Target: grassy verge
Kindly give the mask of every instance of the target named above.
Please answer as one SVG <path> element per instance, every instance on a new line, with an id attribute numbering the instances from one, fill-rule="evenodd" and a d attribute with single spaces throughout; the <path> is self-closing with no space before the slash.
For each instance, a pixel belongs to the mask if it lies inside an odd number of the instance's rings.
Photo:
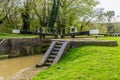
<path id="1" fill-rule="evenodd" d="M 9 55 L 2 55 L 1 53 L 0 57 L 0 61 L 2 59 L 8 59 Z"/>
<path id="2" fill-rule="evenodd" d="M 26 34 L 28 35 L 24 34 L 26 35 L 22 34 L 12 34 L 4 33 L 0 33 L 0 39 L 5 38 L 34 38 L 39 36 L 35 35 L 30 35 Z"/>
<path id="3" fill-rule="evenodd" d="M 120 46 L 114 47 L 110 47 L 92 46 L 85 46 L 85 47 L 70 49 L 61 60 L 58 64 L 54 65 L 42 72 L 37 75 L 33 80 L 119 80 L 120 78 Z M 120 43 L 120 37 L 109 37 L 107 38 L 103 38 L 101 39 L 108 40 L 117 40 L 119 45 Z"/>
<path id="4" fill-rule="evenodd" d="M 119 46 L 120 46 L 120 37 L 104 37 L 102 38 L 97 38 L 100 40 L 116 40 Z"/>

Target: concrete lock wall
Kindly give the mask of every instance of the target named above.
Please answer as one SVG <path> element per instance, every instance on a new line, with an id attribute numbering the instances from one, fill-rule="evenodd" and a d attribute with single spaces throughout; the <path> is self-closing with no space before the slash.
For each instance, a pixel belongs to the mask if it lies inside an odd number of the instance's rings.
<path id="1" fill-rule="evenodd" d="M 83 46 L 104 46 L 113 47 L 118 45 L 117 42 L 118 41 L 114 41 L 110 40 L 112 41 L 108 40 L 97 40 L 93 41 L 71 41 L 71 48 L 75 48 Z"/>
<path id="2" fill-rule="evenodd" d="M 41 42 L 39 38 L 21 38 L 17 39 L 6 39 L 1 47 L 1 44 L 0 47 L 0 54 L 3 54 L 1 53 L 5 54 L 9 54 L 9 57 L 13 57 L 20 56 L 28 55 L 37 54 L 41 52 L 41 43 L 40 45 Z"/>
<path id="3" fill-rule="evenodd" d="M 42 53 L 42 52 L 45 48 L 45 52 L 47 50 L 46 47 L 47 46 L 49 46 L 51 41 L 49 40 L 41 40 L 38 38 L 19 38 L 15 39 L 5 39 L 5 40 L 1 46 L 0 44 L 0 54 L 7 54 L 10 56 L 8 57 L 13 57 L 22 56 L 35 54 Z M 83 46 L 93 46 L 91 45 L 100 46 L 117 46 L 117 41 L 100 40 L 96 40 L 84 41 L 76 41 L 72 40 L 74 41 L 70 41 L 70 46 L 71 48 L 75 48 Z"/>
<path id="4" fill-rule="evenodd" d="M 2 43 L 0 45 L 0 54 L 8 54 L 9 52 L 9 39 L 7 39 Z M 1 42 L 2 40 L 3 39 L 0 40 Z"/>

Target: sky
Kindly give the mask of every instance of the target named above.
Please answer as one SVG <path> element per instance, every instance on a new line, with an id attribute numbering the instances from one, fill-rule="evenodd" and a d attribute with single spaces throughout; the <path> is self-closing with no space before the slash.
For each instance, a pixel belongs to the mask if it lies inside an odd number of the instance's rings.
<path id="1" fill-rule="evenodd" d="M 97 0 L 101 3 L 96 7 L 99 8 L 104 8 L 105 11 L 111 10 L 115 11 L 115 15 L 118 16 L 116 15 L 120 15 L 120 0 Z"/>

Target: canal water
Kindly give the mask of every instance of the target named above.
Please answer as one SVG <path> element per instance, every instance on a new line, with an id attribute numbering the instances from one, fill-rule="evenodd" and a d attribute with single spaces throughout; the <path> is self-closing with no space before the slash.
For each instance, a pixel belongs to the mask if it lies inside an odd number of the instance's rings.
<path id="1" fill-rule="evenodd" d="M 14 58 L 10 59 L 0 60 L 0 79 L 4 78 L 4 80 L 7 80 L 16 73 L 23 69 L 28 67 L 33 66 L 39 63 L 42 57 L 42 54 L 38 54 L 40 55 L 35 55 L 22 57 Z"/>

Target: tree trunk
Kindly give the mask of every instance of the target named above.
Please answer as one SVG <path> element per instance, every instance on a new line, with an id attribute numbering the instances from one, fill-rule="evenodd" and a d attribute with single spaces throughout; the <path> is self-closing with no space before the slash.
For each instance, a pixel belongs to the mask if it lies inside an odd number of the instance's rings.
<path id="1" fill-rule="evenodd" d="M 23 30 L 28 31 L 30 30 L 30 17 L 28 9 L 25 9 L 25 11 L 21 13 L 23 22 Z"/>
<path id="2" fill-rule="evenodd" d="M 53 0 L 53 4 L 51 13 L 49 19 L 48 26 L 51 33 L 53 33 L 53 27 L 56 20 L 59 9 L 60 5 L 60 0 L 55 1 L 57 0 Z"/>

